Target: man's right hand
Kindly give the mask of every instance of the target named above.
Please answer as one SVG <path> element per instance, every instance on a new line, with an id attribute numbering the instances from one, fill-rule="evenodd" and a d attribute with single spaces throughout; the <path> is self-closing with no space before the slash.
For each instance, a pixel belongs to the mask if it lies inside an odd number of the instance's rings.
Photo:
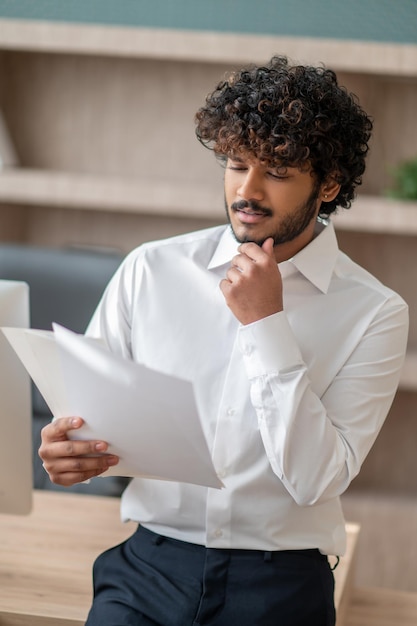
<path id="1" fill-rule="evenodd" d="M 99 475 L 106 471 L 109 467 L 117 464 L 119 460 L 118 456 L 107 454 L 108 444 L 102 441 L 86 441 L 69 439 L 67 432 L 80 428 L 84 423 L 81 417 L 58 418 L 42 429 L 41 434 L 42 441 L 39 450 L 39 455 L 43 462 L 43 466 L 53 483 L 65 486 L 69 486 L 82 482 Z"/>

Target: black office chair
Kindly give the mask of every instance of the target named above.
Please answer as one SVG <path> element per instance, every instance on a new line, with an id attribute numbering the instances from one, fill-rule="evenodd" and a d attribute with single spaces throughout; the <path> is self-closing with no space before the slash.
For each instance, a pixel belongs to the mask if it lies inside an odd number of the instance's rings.
<path id="1" fill-rule="evenodd" d="M 79 333 L 84 332 L 104 290 L 109 280 L 119 266 L 123 256 L 116 252 L 79 249 L 60 249 L 44 248 L 20 244 L 0 244 L 0 279 L 27 281 L 30 291 L 30 315 L 32 328 L 51 330 L 53 321 Z M 51 413 L 37 388 L 32 386 L 34 487 L 40 489 L 61 490 L 119 496 L 128 480 L 112 477 L 92 479 L 89 484 L 76 485 L 70 488 L 63 488 L 52 484 L 43 468 L 38 453 L 41 429 L 51 420 Z"/>

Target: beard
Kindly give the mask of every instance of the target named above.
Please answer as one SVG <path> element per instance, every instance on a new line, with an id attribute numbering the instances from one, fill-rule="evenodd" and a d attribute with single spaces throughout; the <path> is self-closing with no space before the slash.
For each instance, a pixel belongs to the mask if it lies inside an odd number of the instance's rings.
<path id="1" fill-rule="evenodd" d="M 275 246 L 289 242 L 293 240 L 303 233 L 310 223 L 316 216 L 320 185 L 316 183 L 310 195 L 304 203 L 300 205 L 289 215 L 285 215 L 274 232 L 271 232 L 260 238 L 251 236 L 250 232 L 240 237 L 234 230 L 230 217 L 230 212 L 236 210 L 249 209 L 254 212 L 262 214 L 268 217 L 273 216 L 273 211 L 269 208 L 260 206 L 256 201 L 248 200 L 242 200 L 232 203 L 229 210 L 226 202 L 226 214 L 234 236 L 238 243 L 254 242 L 261 247 L 265 240 L 271 237 L 273 238 Z"/>

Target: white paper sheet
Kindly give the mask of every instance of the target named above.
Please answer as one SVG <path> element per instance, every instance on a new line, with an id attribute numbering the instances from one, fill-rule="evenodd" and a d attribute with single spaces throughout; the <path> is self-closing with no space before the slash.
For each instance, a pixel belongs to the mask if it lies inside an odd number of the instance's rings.
<path id="1" fill-rule="evenodd" d="M 138 476 L 183 482 L 217 488 L 224 487 L 215 471 L 199 418 L 191 383 L 150 369 L 140 364 L 118 357 L 91 339 L 74 333 L 58 325 L 54 325 L 54 332 L 11 328 L 2 329 L 40 391 L 55 417 L 68 416 L 81 416 L 87 424 L 70 434 L 75 438 L 103 440 L 109 442 L 109 451 L 121 457 L 119 464 L 111 468 L 105 475 Z"/>

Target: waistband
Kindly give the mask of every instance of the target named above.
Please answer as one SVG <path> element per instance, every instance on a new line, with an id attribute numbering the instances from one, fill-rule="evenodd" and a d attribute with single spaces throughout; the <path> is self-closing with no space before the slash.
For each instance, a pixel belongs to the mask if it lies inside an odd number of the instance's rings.
<path id="1" fill-rule="evenodd" d="M 321 561 L 327 559 L 327 555 L 323 555 L 318 549 L 294 549 L 265 551 L 263 550 L 224 548 L 208 548 L 204 545 L 191 543 L 161 535 L 144 527 L 139 525 L 135 533 L 140 541 L 154 545 L 158 545 L 165 544 L 183 551 L 192 552 L 203 555 L 208 551 L 214 551 L 219 554 L 224 554 L 233 557 L 248 559 L 268 561 L 275 561 L 291 555 L 316 559 Z"/>

